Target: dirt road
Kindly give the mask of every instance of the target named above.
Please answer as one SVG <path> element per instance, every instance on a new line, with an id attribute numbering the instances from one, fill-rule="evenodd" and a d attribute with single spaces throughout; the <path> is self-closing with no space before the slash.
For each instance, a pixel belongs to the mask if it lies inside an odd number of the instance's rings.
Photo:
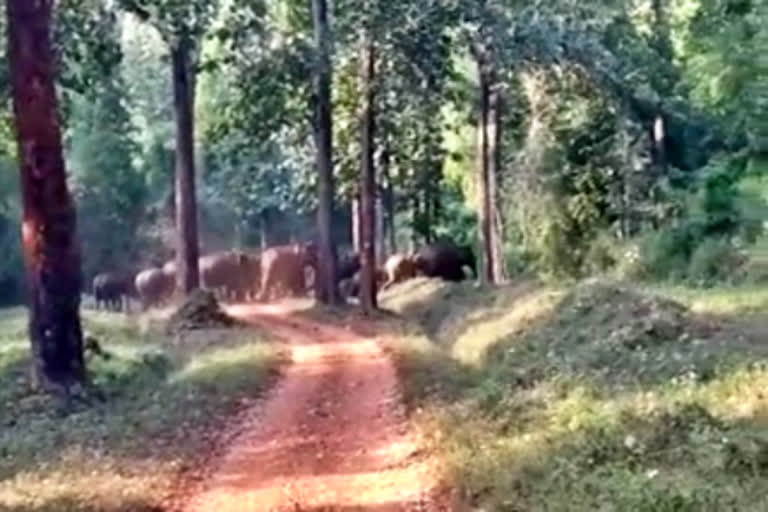
<path id="1" fill-rule="evenodd" d="M 192 498 L 185 509 L 189 512 L 346 511 L 452 511 L 437 495 L 438 484 L 430 461 L 420 454 L 413 435 L 408 429 L 400 399 L 394 368 L 375 340 L 363 337 L 347 329 L 315 322 L 295 313 L 289 304 L 274 306 L 233 306 L 230 312 L 269 331 L 286 343 L 290 350 L 292 362 L 270 394 L 247 415 L 246 423 L 217 465 L 204 490 Z"/>

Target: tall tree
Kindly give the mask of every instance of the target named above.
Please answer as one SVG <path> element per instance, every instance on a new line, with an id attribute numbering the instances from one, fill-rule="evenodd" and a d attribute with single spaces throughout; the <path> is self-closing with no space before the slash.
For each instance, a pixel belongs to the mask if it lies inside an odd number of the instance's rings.
<path id="1" fill-rule="evenodd" d="M 389 253 L 396 253 L 398 249 L 395 228 L 395 204 L 394 187 L 390 169 L 391 157 L 387 139 L 385 139 L 383 148 L 380 158 L 380 174 L 384 184 L 381 191 L 384 216 L 384 230 L 386 234 L 386 240 L 389 245 L 388 249 Z"/>
<path id="2" fill-rule="evenodd" d="M 175 145 L 175 205 L 177 237 L 176 256 L 177 273 L 176 277 L 177 291 L 186 294 L 199 287 L 199 276 L 198 259 L 199 255 L 197 202 L 196 197 L 194 145 L 194 114 L 195 80 L 191 55 L 194 43 L 184 30 L 171 47 L 171 53 L 176 134 Z"/>
<path id="3" fill-rule="evenodd" d="M 326 0 L 312 0 L 312 13 L 316 54 L 313 76 L 315 107 L 314 129 L 315 139 L 315 159 L 318 176 L 318 195 L 317 226 L 319 238 L 319 253 L 318 276 L 316 280 L 316 296 L 322 303 L 336 303 L 339 299 L 336 276 L 336 252 L 332 234 L 332 226 L 334 203 L 333 163 L 332 158 L 333 144 L 331 98 L 331 86 L 332 76 L 330 56 L 330 35 Z"/>
<path id="4" fill-rule="evenodd" d="M 76 240 L 76 219 L 74 207 L 67 187 L 54 82 L 54 58 L 51 46 L 51 19 L 53 0 L 7 0 L 7 7 L 11 79 L 20 165 L 23 209 L 22 240 L 28 281 L 29 329 L 33 355 L 33 377 L 36 385 L 50 391 L 69 393 L 86 379 L 79 309 L 81 282 L 79 249 Z"/>
<path id="5" fill-rule="evenodd" d="M 375 274 L 376 264 L 376 256 L 375 209 L 376 193 L 374 159 L 375 111 L 375 91 L 374 87 L 376 54 L 370 27 L 363 32 L 361 43 L 360 66 L 362 90 L 361 117 L 360 123 L 361 131 L 360 208 L 361 240 L 360 300 L 364 312 L 370 315 L 377 307 L 377 294 Z"/>
<path id="6" fill-rule="evenodd" d="M 653 36 L 652 43 L 659 55 L 666 62 L 673 62 L 673 52 L 664 0 L 652 0 L 653 22 Z M 656 174 L 661 177 L 667 175 L 666 122 L 661 103 L 659 103 L 650 133 L 652 156 Z"/>
<path id="7" fill-rule="evenodd" d="M 218 11 L 219 2 L 206 2 L 199 0 L 182 3 L 171 3 L 159 0 L 120 0 L 123 7 L 154 26 L 168 46 L 170 54 L 174 101 L 176 166 L 174 187 L 177 240 L 176 255 L 177 271 L 176 280 L 177 292 L 185 295 L 199 286 L 199 245 L 194 144 L 194 113 L 196 72 L 199 67 L 197 56 L 202 39 Z"/>
<path id="8" fill-rule="evenodd" d="M 473 52 L 478 66 L 480 111 L 478 116 L 477 137 L 478 141 L 477 156 L 477 167 L 479 198 L 479 215 L 483 260 L 482 281 L 491 284 L 498 284 L 504 279 L 502 245 L 498 202 L 499 198 L 497 182 L 500 171 L 501 155 L 501 89 L 492 52 L 486 44 L 479 42 L 473 45 Z"/>

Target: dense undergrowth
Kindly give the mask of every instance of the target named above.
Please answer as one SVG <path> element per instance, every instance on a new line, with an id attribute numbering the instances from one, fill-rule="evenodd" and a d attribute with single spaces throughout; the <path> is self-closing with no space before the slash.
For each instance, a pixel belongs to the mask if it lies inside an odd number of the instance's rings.
<path id="1" fill-rule="evenodd" d="M 651 289 L 594 280 L 569 287 L 547 287 L 531 280 L 491 290 L 469 284 L 453 285 L 417 279 L 390 291 L 382 304 L 411 320 L 407 335 L 393 346 L 409 407 L 444 464 L 453 483 L 460 487 L 468 501 L 484 510 L 523 511 L 728 511 L 768 510 L 768 347 L 763 345 L 768 329 L 768 305 L 764 291 L 752 287 L 706 291 L 674 287 Z"/>
<path id="2" fill-rule="evenodd" d="M 5 512 L 136 511 L 164 510 L 164 502 L 173 496 L 180 474 L 196 470 L 215 447 L 218 433 L 249 400 L 255 399 L 282 358 L 277 349 L 261 342 L 257 332 L 250 330 L 211 330 L 185 334 L 183 338 L 163 336 L 159 325 L 132 317 L 102 313 L 87 313 L 84 320 L 88 332 L 100 340 L 108 358 L 89 354 L 89 371 L 93 385 L 104 397 L 65 409 L 48 397 L 30 393 L 27 383 L 28 351 L 24 309 L 0 311 L 0 431 L 0 510 Z"/>

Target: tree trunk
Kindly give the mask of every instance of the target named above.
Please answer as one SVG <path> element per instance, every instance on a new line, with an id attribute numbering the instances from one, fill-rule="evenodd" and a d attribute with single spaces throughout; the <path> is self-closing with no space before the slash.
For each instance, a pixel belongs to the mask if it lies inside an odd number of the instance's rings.
<path id="1" fill-rule="evenodd" d="M 491 237 L 490 246 L 492 254 L 492 283 L 497 284 L 501 283 L 507 278 L 504 266 L 502 217 L 498 206 L 499 194 L 498 180 L 501 173 L 502 151 L 502 92 L 498 85 L 494 84 L 489 92 L 488 108 L 489 108 L 487 132 L 488 166 L 488 210 L 490 215 L 491 229 L 490 233 Z"/>
<path id="2" fill-rule="evenodd" d="M 326 0 L 312 0 L 312 8 L 315 44 L 317 56 L 314 73 L 315 115 L 315 124 L 314 128 L 316 151 L 316 164 L 318 175 L 318 204 L 317 223 L 319 243 L 319 258 L 316 281 L 316 295 L 319 301 L 330 304 L 338 303 L 340 299 L 338 291 L 336 275 L 336 250 L 332 235 L 334 185 L 333 181 L 332 146 L 331 68 L 330 59 L 330 38 Z"/>
<path id="3" fill-rule="evenodd" d="M 267 228 L 263 219 L 260 223 L 260 247 L 262 251 L 266 250 L 268 246 L 267 241 Z"/>
<path id="4" fill-rule="evenodd" d="M 481 278 L 482 282 L 486 284 L 494 283 L 494 260 L 491 198 L 489 176 L 489 146 L 488 127 L 490 111 L 490 89 L 489 78 L 485 70 L 483 60 L 478 60 L 480 83 L 480 112 L 477 129 L 478 144 L 477 165 L 479 201 L 479 215 L 483 260 Z"/>
<path id="5" fill-rule="evenodd" d="M 659 101 L 650 131 L 653 163 L 657 176 L 665 176 L 667 172 L 666 137 L 666 123 L 661 102 Z M 667 61 L 671 61 L 674 57 L 674 52 L 672 48 L 669 26 L 665 10 L 665 4 L 664 0 L 652 0 L 653 24 L 653 43 L 660 56 Z"/>
<path id="6" fill-rule="evenodd" d="M 439 185 L 441 177 L 442 167 L 442 160 L 432 158 L 429 164 L 429 171 L 426 176 L 426 180 L 424 184 L 425 196 L 424 207 L 425 217 L 424 234 L 428 243 L 436 242 L 435 226 L 439 224 L 441 206 L 440 191 Z M 430 153 L 436 154 L 440 151 L 440 147 L 433 147 Z"/>
<path id="7" fill-rule="evenodd" d="M 381 159 L 381 172 L 382 176 L 387 183 L 383 191 L 383 206 L 385 214 L 385 228 L 388 236 L 389 250 L 390 254 L 397 253 L 397 243 L 395 229 L 395 210 L 394 189 L 389 168 L 390 160 L 389 148 L 385 146 Z"/>
<path id="8" fill-rule="evenodd" d="M 385 260 L 385 253 L 386 247 L 385 234 L 384 211 L 382 193 L 381 189 L 379 187 L 375 196 L 375 207 L 374 211 L 375 223 L 375 247 L 376 261 L 381 262 Z"/>
<path id="9" fill-rule="evenodd" d="M 28 285 L 29 333 L 32 349 L 32 377 L 34 387 L 65 394 L 76 390 L 86 379 L 79 309 L 81 286 L 80 254 L 76 236 L 76 214 L 67 186 L 54 82 L 54 59 L 50 42 L 52 0 L 7 0 L 7 7 L 11 82 L 20 167 L 23 210 L 22 239 Z"/>
<path id="10" fill-rule="evenodd" d="M 175 186 L 177 244 L 176 257 L 177 266 L 176 281 L 177 292 L 184 296 L 199 287 L 199 271 L 198 264 L 199 252 L 195 174 L 194 143 L 194 119 L 193 108 L 195 95 L 193 73 L 190 62 L 191 42 L 186 38 L 182 37 L 171 50 L 176 132 L 176 153 Z"/>
<path id="11" fill-rule="evenodd" d="M 360 253 L 362 248 L 361 239 L 361 214 L 360 201 L 359 196 L 352 199 L 351 204 L 351 218 L 352 240 L 353 250 L 358 253 Z"/>
<path id="12" fill-rule="evenodd" d="M 418 191 L 413 191 L 411 201 L 412 205 L 411 218 L 411 231 L 410 250 L 411 252 L 415 251 L 419 244 L 423 242 L 421 234 L 420 223 L 421 223 L 420 202 L 420 196 Z"/>
<path id="13" fill-rule="evenodd" d="M 666 123 L 660 107 L 650 130 L 652 160 L 655 172 L 657 177 L 666 176 L 667 174 L 666 136 Z"/>
<path id="14" fill-rule="evenodd" d="M 431 244 L 433 242 L 432 235 L 432 221 L 431 214 L 432 194 L 430 185 L 427 181 L 423 181 L 421 187 L 423 194 L 422 227 L 421 227 L 424 239 L 427 244 Z"/>
<path id="15" fill-rule="evenodd" d="M 363 37 L 361 52 L 361 77 L 363 92 L 361 116 L 361 168 L 360 179 L 361 213 L 361 243 L 362 241 L 360 280 L 360 299 L 363 310 L 366 314 L 372 313 L 377 307 L 377 295 L 375 275 L 376 264 L 375 253 L 375 191 L 374 148 L 375 116 L 374 105 L 375 95 L 373 82 L 375 78 L 375 53 L 374 46 L 370 33 L 366 32 Z"/>

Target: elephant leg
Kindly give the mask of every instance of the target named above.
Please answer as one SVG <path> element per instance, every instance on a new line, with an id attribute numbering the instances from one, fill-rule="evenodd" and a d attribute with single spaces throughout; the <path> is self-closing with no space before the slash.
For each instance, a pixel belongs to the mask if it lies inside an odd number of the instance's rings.
<path id="1" fill-rule="evenodd" d="M 271 289 L 273 285 L 273 278 L 270 273 L 266 273 L 262 280 L 262 284 L 261 289 L 258 300 L 259 302 L 263 302 L 268 301 Z"/>

